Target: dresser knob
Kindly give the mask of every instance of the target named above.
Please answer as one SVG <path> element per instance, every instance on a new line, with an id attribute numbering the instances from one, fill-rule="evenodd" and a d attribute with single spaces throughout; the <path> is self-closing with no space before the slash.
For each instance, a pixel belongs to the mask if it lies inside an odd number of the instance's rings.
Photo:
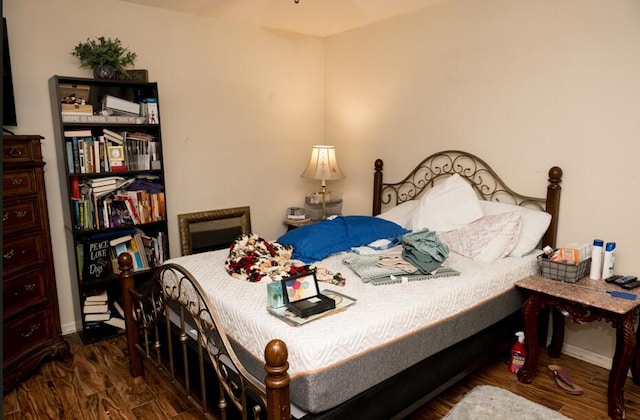
<path id="1" fill-rule="evenodd" d="M 37 324 L 32 324 L 29 329 L 29 332 L 23 333 L 21 333 L 21 337 L 24 338 L 28 338 L 36 331 L 40 328 L 40 323 L 35 323 Z"/>
<path id="2" fill-rule="evenodd" d="M 16 211 L 15 214 L 17 218 L 23 218 L 27 216 L 27 211 Z"/>
<path id="3" fill-rule="evenodd" d="M 12 178 L 11 181 L 12 185 L 16 186 L 17 185 L 21 185 L 23 181 L 23 179 L 21 178 Z"/>
<path id="4" fill-rule="evenodd" d="M 12 248 L 9 252 L 4 254 L 4 258 L 7 259 L 9 259 L 13 257 L 14 255 L 14 251 Z"/>
<path id="5" fill-rule="evenodd" d="M 9 155 L 12 157 L 19 157 L 23 154 L 22 153 L 19 149 L 15 148 L 12 147 L 9 152 Z"/>

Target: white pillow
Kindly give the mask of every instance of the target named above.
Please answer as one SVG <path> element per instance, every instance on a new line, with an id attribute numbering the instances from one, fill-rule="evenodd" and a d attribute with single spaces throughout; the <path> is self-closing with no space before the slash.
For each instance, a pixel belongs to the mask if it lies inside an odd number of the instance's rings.
<path id="1" fill-rule="evenodd" d="M 519 239 L 514 249 L 510 252 L 510 256 L 520 257 L 528 254 L 536 248 L 550 224 L 551 220 L 551 215 L 547 212 L 510 204 L 480 200 L 480 204 L 485 215 L 493 215 L 518 210 L 521 215 L 521 230 Z"/>
<path id="2" fill-rule="evenodd" d="M 411 224 L 411 220 L 413 216 L 415 210 L 419 204 L 419 200 L 411 200 L 400 204 L 378 215 L 377 217 L 393 222 L 407 229 L 412 230 Z"/>
<path id="3" fill-rule="evenodd" d="M 432 231 L 445 232 L 460 228 L 481 218 L 483 213 L 476 194 L 469 183 L 457 174 L 454 174 L 428 191 L 420 201 L 420 205 L 414 213 L 411 223 L 413 231 L 427 228 Z"/>
<path id="4" fill-rule="evenodd" d="M 453 231 L 438 234 L 439 239 L 447 245 L 451 251 L 481 262 L 491 262 L 509 255 L 517 244 L 521 226 L 521 217 L 519 211 L 513 211 L 508 213 L 486 216 L 468 225 Z"/>

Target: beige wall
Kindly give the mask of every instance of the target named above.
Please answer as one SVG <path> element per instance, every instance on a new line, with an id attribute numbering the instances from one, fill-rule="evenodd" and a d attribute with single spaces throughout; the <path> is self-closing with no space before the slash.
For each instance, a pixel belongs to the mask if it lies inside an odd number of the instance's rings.
<path id="1" fill-rule="evenodd" d="M 640 4 L 637 0 L 592 1 L 578 0 L 451 0 L 417 13 L 328 38 L 326 52 L 327 72 L 327 137 L 341 149 L 341 163 L 350 176 L 346 204 L 347 212 L 366 212 L 365 202 L 353 198 L 367 195 L 367 189 L 353 191 L 353 181 L 365 187 L 373 158 L 384 157 L 388 174 L 403 175 L 403 166 L 415 165 L 422 156 L 443 149 L 459 149 L 476 153 L 497 169 L 513 188 L 531 195 L 544 195 L 548 168 L 557 164 L 565 171 L 558 242 L 588 242 L 596 237 L 618 242 L 617 272 L 640 274 L 639 222 L 640 202 L 637 162 L 640 149 Z M 610 324 L 570 327 L 566 343 L 594 352 L 590 358 L 611 357 L 615 338 Z"/>
<path id="2" fill-rule="evenodd" d="M 640 3 L 634 0 L 449 1 L 426 10 L 322 40 L 112 1 L 56 0 L 5 0 L 3 14 L 8 18 L 21 133 L 44 134 L 50 212 L 63 326 L 73 328 L 75 317 L 66 251 L 62 248 L 63 228 L 47 80 L 53 74 L 90 76 L 69 53 L 77 42 L 94 35 L 117 36 L 140 55 L 136 67 L 149 69 L 151 79 L 159 81 L 166 159 L 168 203 L 173 255 L 178 255 L 176 215 L 184 212 L 251 204 L 254 231 L 269 239 L 282 233 L 281 219 L 286 206 L 301 204 L 301 194 L 315 185 L 299 179 L 312 143 L 336 144 L 340 165 L 348 177 L 329 186 L 344 192 L 344 213 L 370 213 L 372 160 L 384 157 L 388 179 L 398 178 L 423 155 L 450 147 L 476 153 L 495 167 L 514 188 L 532 195 L 543 195 L 548 168 L 557 164 L 565 170 L 559 242 L 589 241 L 596 237 L 618 242 L 617 271 L 635 274 L 640 250 L 636 240 L 640 202 L 635 166 L 640 134 Z M 591 358 L 611 358 L 614 338 L 609 325 L 569 327 L 568 347 L 586 349 Z"/>
<path id="3" fill-rule="evenodd" d="M 77 59 L 70 54 L 74 46 L 87 38 L 101 35 L 119 38 L 139 56 L 135 67 L 149 70 L 150 79 L 158 82 L 162 122 L 168 210 L 172 256 L 179 256 L 177 215 L 188 212 L 251 205 L 253 230 L 267 238 L 274 239 L 285 231 L 282 222 L 288 206 L 300 204 L 305 191 L 317 186 L 299 177 L 309 159 L 311 146 L 324 140 L 324 42 L 318 38 L 274 31 L 111 0 L 4 0 L 3 15 L 7 18 L 19 124 L 17 134 L 36 133 L 45 136 L 46 179 L 62 325 L 65 331 L 77 330 L 80 318 L 75 280 L 71 280 L 65 243 L 58 173 L 55 143 L 47 79 L 54 75 L 92 77 L 91 70 L 79 68 Z"/>

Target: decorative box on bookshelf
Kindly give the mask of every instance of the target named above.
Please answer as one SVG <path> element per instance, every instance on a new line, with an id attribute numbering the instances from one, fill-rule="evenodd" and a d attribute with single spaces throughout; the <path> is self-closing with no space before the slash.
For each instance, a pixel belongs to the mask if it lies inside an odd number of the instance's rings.
<path id="1" fill-rule="evenodd" d="M 122 325 L 113 313 L 122 295 L 118 278 L 117 256 L 122 252 L 129 252 L 134 260 L 136 281 L 145 281 L 155 266 L 159 265 L 169 257 L 165 183 L 160 118 L 160 107 L 157 83 L 144 80 L 102 80 L 57 76 L 50 78 L 52 109 L 57 136 L 58 162 L 66 207 L 64 218 L 70 240 L 69 263 L 76 278 L 76 283 L 81 301 L 83 330 L 80 335 L 86 344 L 122 333 Z M 99 305 L 86 301 L 97 292 L 105 292 L 107 300 Z"/>

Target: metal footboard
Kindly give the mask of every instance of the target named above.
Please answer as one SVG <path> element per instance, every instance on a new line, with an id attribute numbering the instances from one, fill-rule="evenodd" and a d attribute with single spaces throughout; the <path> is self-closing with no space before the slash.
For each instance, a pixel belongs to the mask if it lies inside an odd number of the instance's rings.
<path id="1" fill-rule="evenodd" d="M 144 366 L 152 366 L 208 418 L 213 418 L 212 405 L 216 406 L 216 415 L 225 419 L 230 408 L 242 414 L 242 418 L 289 418 L 289 383 L 286 345 L 281 340 L 272 340 L 265 349 L 265 368 L 267 376 L 263 384 L 247 372 L 237 357 L 222 326 L 215 309 L 193 276 L 184 268 L 175 264 L 166 264 L 157 269 L 149 282 L 139 291 L 134 288 L 131 258 L 126 252 L 119 257 L 120 277 L 125 293 L 124 306 L 128 308 L 125 314 L 130 356 L 130 369 L 133 377 L 142 375 Z"/>

